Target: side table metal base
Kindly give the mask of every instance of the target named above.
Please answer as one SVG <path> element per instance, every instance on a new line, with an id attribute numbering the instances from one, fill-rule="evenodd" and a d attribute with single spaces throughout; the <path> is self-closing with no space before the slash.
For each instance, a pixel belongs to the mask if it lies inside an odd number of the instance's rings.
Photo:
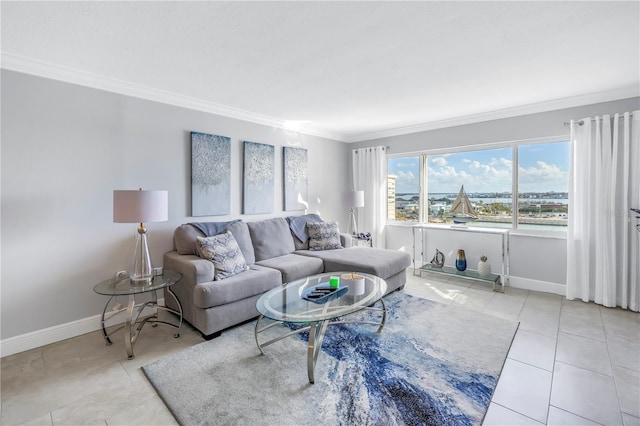
<path id="1" fill-rule="evenodd" d="M 129 294 L 129 302 L 127 307 L 118 309 L 112 312 L 109 318 L 121 312 L 126 311 L 125 321 L 124 325 L 115 329 L 108 333 L 105 326 L 106 317 L 108 312 L 108 308 L 115 296 L 111 296 L 105 305 L 101 319 L 101 326 L 104 339 L 107 346 L 112 346 L 111 335 L 122 328 L 126 329 L 125 330 L 124 342 L 129 360 L 135 358 L 134 351 L 134 346 L 144 325 L 149 321 L 154 327 L 160 324 L 168 325 L 177 329 L 173 336 L 175 338 L 179 338 L 183 319 L 183 312 L 181 304 L 179 300 L 168 286 L 165 294 L 170 294 L 178 306 L 178 310 L 158 305 L 156 291 L 151 292 L 152 301 L 136 304 L 135 299 L 135 294 Z M 177 324 L 159 319 L 158 314 L 160 310 L 172 313 L 178 316 L 178 320 Z M 155 308 L 156 310 L 155 314 L 147 317 L 139 318 L 146 307 Z"/>

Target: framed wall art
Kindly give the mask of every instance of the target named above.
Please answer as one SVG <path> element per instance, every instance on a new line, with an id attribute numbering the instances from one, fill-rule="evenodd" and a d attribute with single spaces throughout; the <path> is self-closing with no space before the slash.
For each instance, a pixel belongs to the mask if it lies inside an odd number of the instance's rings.
<path id="1" fill-rule="evenodd" d="M 226 215 L 230 213 L 230 184 L 231 176 L 230 171 L 231 163 L 230 138 L 221 136 L 196 132 L 191 132 L 192 171 L 192 216 Z"/>
<path id="2" fill-rule="evenodd" d="M 308 208 L 308 149 L 291 147 L 283 147 L 283 170 L 284 192 L 284 211 L 297 210 L 302 210 Z"/>
<path id="3" fill-rule="evenodd" d="M 275 150 L 273 145 L 264 144 L 244 141 L 243 170 L 243 214 L 273 213 L 274 204 Z"/>

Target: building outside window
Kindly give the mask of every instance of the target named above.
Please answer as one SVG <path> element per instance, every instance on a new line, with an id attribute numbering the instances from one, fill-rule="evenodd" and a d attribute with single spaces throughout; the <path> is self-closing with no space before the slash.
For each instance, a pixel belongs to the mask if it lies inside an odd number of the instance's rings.
<path id="1" fill-rule="evenodd" d="M 388 220 L 418 222 L 420 217 L 420 166 L 421 156 L 413 156 L 409 157 L 388 158 L 388 170 L 387 187 L 388 193 L 387 214 Z"/>
<path id="2" fill-rule="evenodd" d="M 442 151 L 404 157 L 392 157 L 388 159 L 388 167 L 391 177 L 388 181 L 388 220 L 450 224 L 463 224 L 467 226 L 511 228 L 539 231 L 565 231 L 567 226 L 568 198 L 568 182 L 570 141 L 532 143 L 528 141 L 483 149 Z M 462 188 L 468 203 L 459 203 L 455 200 L 460 196 Z"/>

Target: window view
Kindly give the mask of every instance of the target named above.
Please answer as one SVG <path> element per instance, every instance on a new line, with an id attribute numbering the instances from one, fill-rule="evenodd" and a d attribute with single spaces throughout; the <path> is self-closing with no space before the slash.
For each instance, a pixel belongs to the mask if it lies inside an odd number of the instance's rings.
<path id="1" fill-rule="evenodd" d="M 412 157 L 392 158 L 388 159 L 388 177 L 387 181 L 388 199 L 387 215 L 389 220 L 418 222 L 420 210 L 420 156 L 414 156 Z"/>
<path id="2" fill-rule="evenodd" d="M 568 187 L 570 155 L 570 146 L 569 142 L 524 145 L 519 145 L 518 150 L 518 228 L 523 229 L 535 229 L 558 230 L 566 229 L 568 217 Z"/>
<path id="3" fill-rule="evenodd" d="M 449 224 L 465 224 L 469 226 L 530 229 L 535 230 L 565 230 L 567 223 L 568 201 L 568 179 L 570 148 L 569 141 L 561 142 L 530 144 L 517 144 L 513 147 L 456 152 L 441 154 L 389 158 L 388 163 L 388 220 L 418 222 L 422 216 L 423 222 Z M 518 196 L 517 209 L 514 215 L 514 194 Z M 420 198 L 421 188 L 425 188 L 423 202 Z M 425 182 L 421 183 L 421 176 L 425 176 Z"/>
<path id="4" fill-rule="evenodd" d="M 476 226 L 512 226 L 512 148 L 469 151 L 447 154 L 427 156 L 428 176 L 429 223 L 472 224 Z"/>

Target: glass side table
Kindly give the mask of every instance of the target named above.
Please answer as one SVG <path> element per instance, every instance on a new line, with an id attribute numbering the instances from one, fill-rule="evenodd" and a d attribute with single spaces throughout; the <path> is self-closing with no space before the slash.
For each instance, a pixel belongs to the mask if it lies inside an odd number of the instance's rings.
<path id="1" fill-rule="evenodd" d="M 119 327 L 108 334 L 105 327 L 105 321 L 121 312 L 126 311 L 126 317 L 124 326 L 125 332 L 125 343 L 128 359 L 134 359 L 133 348 L 141 330 L 146 323 L 150 322 L 155 326 L 159 324 L 169 325 L 177 329 L 173 337 L 178 338 L 183 319 L 183 313 L 181 303 L 172 291 L 170 287 L 178 282 L 183 276 L 179 273 L 165 269 L 162 275 L 154 276 L 152 282 L 148 284 L 132 284 L 128 277 L 124 279 L 114 278 L 103 281 L 94 286 L 93 290 L 98 294 L 110 296 L 104 308 L 101 319 L 102 332 L 107 346 L 113 344 L 108 336 L 123 327 Z M 167 307 L 158 305 L 156 290 L 165 289 L 174 299 L 178 307 L 177 311 Z M 116 296 L 122 296 L 129 295 L 129 302 L 127 308 L 114 304 L 112 311 L 108 311 L 109 306 Z M 178 316 L 177 324 L 158 319 L 158 310 L 170 312 Z M 135 296 L 144 293 L 151 293 L 152 300 L 142 303 L 136 303 Z M 140 318 L 141 312 L 148 306 L 156 309 L 155 314 Z"/>

